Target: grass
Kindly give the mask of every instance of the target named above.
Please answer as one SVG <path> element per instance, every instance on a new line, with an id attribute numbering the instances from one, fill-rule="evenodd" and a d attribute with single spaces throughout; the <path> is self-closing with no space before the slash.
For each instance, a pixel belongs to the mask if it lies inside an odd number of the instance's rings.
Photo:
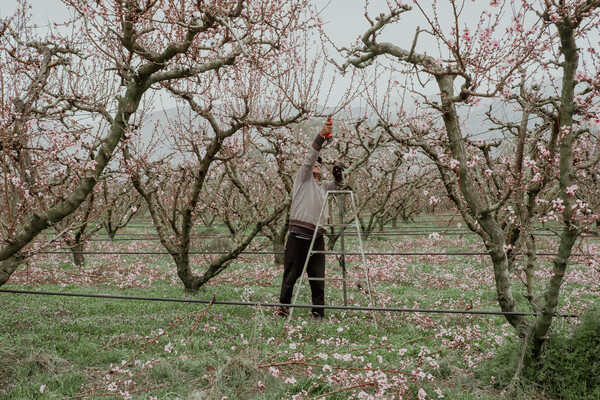
<path id="1" fill-rule="evenodd" d="M 29 295 L 0 293 L 0 399 L 98 398 L 169 399 L 345 399 L 380 393 L 383 398 L 417 399 L 420 391 L 435 399 L 439 393 L 450 399 L 501 399 L 502 387 L 495 386 L 490 374 L 477 374 L 478 368 L 515 340 L 514 333 L 501 316 L 394 313 L 378 313 L 376 329 L 371 312 L 328 310 L 325 322 L 315 323 L 306 309 L 297 309 L 289 326 L 270 309 L 214 305 Z M 486 257 L 432 256 L 410 257 L 370 256 L 373 294 L 378 305 L 396 307 L 498 310 L 491 268 Z M 75 268 L 67 257 L 55 255 L 32 259 L 28 267 L 20 269 L 5 288 L 166 298 L 185 298 L 169 257 L 107 255 L 89 256 L 83 269 Z M 244 256 L 203 288 L 195 298 L 255 302 L 277 302 L 282 268 L 271 264 L 271 256 Z M 449 236 L 437 241 L 411 236 L 387 240 L 376 235 L 365 242 L 365 251 L 471 251 L 481 246 L 475 236 Z M 561 304 L 563 310 L 577 312 L 593 297 L 594 279 L 588 277 L 565 282 Z M 162 250 L 156 242 L 93 243 L 99 249 Z M 368 296 L 353 284 L 348 286 L 349 304 L 368 305 Z M 343 304 L 340 284 L 327 284 L 327 304 Z M 529 387 L 522 398 L 544 398 L 537 389 Z M 301 291 L 301 303 L 310 303 L 308 284 Z M 332 256 L 328 261 L 328 275 L 333 275 L 338 268 Z M 357 272 L 356 260 L 348 256 L 348 267 Z M 194 262 L 200 266 L 207 260 L 199 255 Z M 517 293 L 518 301 L 527 309 L 525 302 Z M 586 271 L 583 265 L 572 269 Z"/>

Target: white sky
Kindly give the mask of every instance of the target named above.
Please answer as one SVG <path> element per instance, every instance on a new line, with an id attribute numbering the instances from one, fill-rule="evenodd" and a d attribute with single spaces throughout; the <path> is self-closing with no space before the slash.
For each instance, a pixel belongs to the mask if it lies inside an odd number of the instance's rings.
<path id="1" fill-rule="evenodd" d="M 320 15 L 324 23 L 324 30 L 339 48 L 344 46 L 349 47 L 369 26 L 364 14 L 365 0 L 311 0 L 317 10 L 322 11 Z M 400 22 L 385 28 L 383 35 L 380 37 L 380 41 L 388 41 L 403 48 L 410 49 L 417 25 L 426 29 L 429 25 L 419 10 L 415 7 L 412 0 L 404 0 L 405 3 L 413 5 L 413 10 L 402 15 Z M 60 22 L 68 17 L 69 12 L 66 6 L 59 0 L 30 0 L 34 21 L 40 26 L 45 26 L 53 22 Z M 489 8 L 489 0 L 467 0 L 460 19 L 463 26 L 476 24 L 481 11 Z M 428 35 L 422 34 L 419 38 L 419 42 L 416 51 L 421 53 L 426 52 L 434 57 L 438 57 L 438 48 Z M 369 14 L 373 19 L 381 12 L 387 11 L 387 0 L 368 0 L 369 6 Z M 0 0 L 0 17 L 5 17 L 11 14 L 16 8 L 18 0 Z M 334 99 L 341 97 L 349 82 L 343 79 L 338 79 L 332 95 Z M 440 15 L 452 16 L 447 1 L 439 1 L 438 8 Z M 432 0 L 420 0 L 419 2 L 425 10 L 431 10 Z M 447 27 L 453 23 L 453 18 L 449 18 L 442 24 L 447 23 Z M 437 92 L 437 88 L 424 91 L 430 94 Z M 342 56 L 337 56 L 337 61 L 343 64 Z"/>
<path id="2" fill-rule="evenodd" d="M 323 21 L 327 23 L 326 30 L 336 39 L 343 41 L 353 40 L 367 27 L 367 23 L 364 17 L 364 6 L 365 0 L 312 0 L 318 10 L 322 10 Z M 67 7 L 59 0 L 30 0 L 35 21 L 41 26 L 51 22 L 56 22 L 65 19 L 67 14 Z M 0 16 L 5 17 L 11 14 L 16 8 L 17 4 L 17 0 L 2 0 L 0 3 Z M 371 15 L 377 15 L 378 13 L 387 9 L 385 0 L 370 1 L 369 10 Z M 414 33 L 414 26 L 409 30 Z M 413 18 L 409 21 L 405 21 L 409 23 L 415 19 Z M 428 3 L 428 0 L 423 3 Z"/>
<path id="3" fill-rule="evenodd" d="M 365 0 L 312 0 L 317 10 L 322 11 L 321 16 L 324 23 L 324 29 L 337 46 L 349 46 L 369 27 L 364 15 Z M 30 0 L 34 22 L 40 27 L 46 26 L 54 22 L 60 22 L 68 18 L 68 8 L 59 0 Z M 419 11 L 413 11 L 410 18 L 406 18 L 402 25 L 386 28 L 386 39 L 398 44 L 409 46 L 416 28 L 416 16 L 420 16 Z M 0 17 L 5 17 L 12 14 L 17 6 L 17 0 L 0 0 Z M 372 17 L 387 10 L 386 0 L 371 0 L 369 7 L 369 13 Z M 340 98 L 349 83 L 340 77 L 336 82 L 333 93 L 334 98 Z M 336 58 L 340 64 L 344 61 L 341 56 Z"/>

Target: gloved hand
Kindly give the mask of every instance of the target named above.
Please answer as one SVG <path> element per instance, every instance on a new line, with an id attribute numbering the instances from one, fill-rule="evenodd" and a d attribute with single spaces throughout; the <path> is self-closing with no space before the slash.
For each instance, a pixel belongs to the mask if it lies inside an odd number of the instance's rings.
<path id="1" fill-rule="evenodd" d="M 331 142 L 333 138 L 332 135 L 332 125 L 333 123 L 331 119 L 328 119 L 324 125 L 320 132 L 320 135 L 328 141 L 326 142 Z"/>
<path id="2" fill-rule="evenodd" d="M 333 175 L 336 181 L 338 181 L 342 180 L 343 174 L 344 169 L 345 171 L 345 167 L 342 165 L 337 164 L 339 165 L 334 165 L 333 170 Z"/>

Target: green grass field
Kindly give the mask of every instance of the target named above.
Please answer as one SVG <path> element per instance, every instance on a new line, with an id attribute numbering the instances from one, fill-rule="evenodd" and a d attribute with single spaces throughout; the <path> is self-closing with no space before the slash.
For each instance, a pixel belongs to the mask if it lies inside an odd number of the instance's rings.
<path id="1" fill-rule="evenodd" d="M 417 399 L 421 398 L 472 399 L 500 399 L 506 396 L 485 362 L 518 342 L 515 333 L 502 316 L 484 315 L 327 310 L 324 322 L 313 321 L 307 308 L 296 309 L 289 325 L 269 307 L 220 305 L 0 293 L 0 399 L 132 398 L 137 399 Z M 192 297 L 186 297 L 169 256 L 147 255 L 88 255 L 84 268 L 75 267 L 67 255 L 41 254 L 16 272 L 4 289 L 146 297 L 249 302 L 277 302 L 282 271 L 268 255 L 243 256 Z M 486 256 L 376 256 L 367 257 L 375 305 L 383 307 L 498 311 L 491 265 Z M 449 235 L 437 240 L 422 236 L 386 236 L 381 234 L 370 237 L 364 244 L 365 252 L 435 252 L 482 251 L 480 241 L 473 235 Z M 562 291 L 560 312 L 580 314 L 598 295 L 599 272 L 582 262 L 571 267 Z M 91 243 L 89 250 L 162 251 L 157 242 L 118 241 Z M 347 284 L 349 305 L 369 306 L 369 295 L 354 283 Z M 341 283 L 327 284 L 327 304 L 343 305 Z M 521 398 L 546 399 L 543 388 L 528 387 L 512 394 Z M 522 311 L 529 311 L 516 271 L 514 291 Z M 557 318 L 556 329 L 571 330 L 579 321 L 574 318 Z M 356 256 L 347 256 L 351 276 L 362 276 Z M 540 288 L 546 283 L 548 260 L 540 257 Z M 305 280 L 298 303 L 309 304 L 310 291 Z M 328 257 L 328 276 L 340 272 L 335 257 Z M 213 239 L 201 239 L 197 244 L 204 249 L 217 247 Z M 193 259 L 199 273 L 209 256 L 200 255 Z M 552 247 L 552 238 L 544 239 L 543 246 Z M 348 246 L 356 245 L 355 239 L 348 239 Z"/>

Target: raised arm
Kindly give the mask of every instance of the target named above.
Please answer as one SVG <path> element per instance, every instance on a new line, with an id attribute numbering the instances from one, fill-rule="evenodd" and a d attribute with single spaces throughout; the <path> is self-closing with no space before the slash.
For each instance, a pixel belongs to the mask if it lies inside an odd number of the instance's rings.
<path id="1" fill-rule="evenodd" d="M 327 121 L 324 125 L 319 133 L 315 138 L 298 172 L 296 179 L 299 180 L 305 180 L 312 179 L 312 174 L 313 168 L 316 162 L 320 152 L 326 136 L 331 134 L 332 129 L 332 125 L 331 121 Z"/>

